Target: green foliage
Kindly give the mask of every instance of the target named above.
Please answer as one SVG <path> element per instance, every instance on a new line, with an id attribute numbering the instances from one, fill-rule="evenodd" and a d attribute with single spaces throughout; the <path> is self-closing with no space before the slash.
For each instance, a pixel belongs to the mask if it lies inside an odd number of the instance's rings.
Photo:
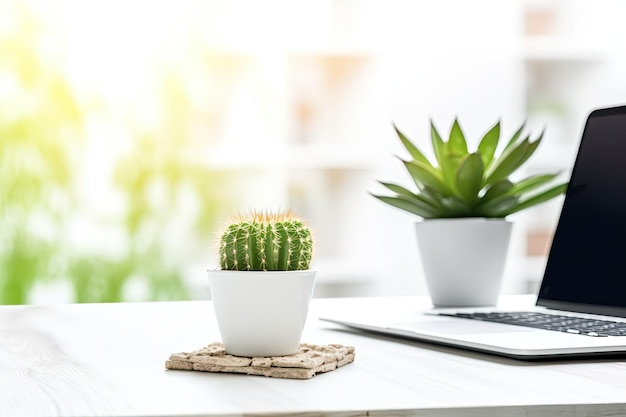
<path id="1" fill-rule="evenodd" d="M 72 157 L 69 150 L 80 145 L 81 116 L 69 85 L 54 67 L 45 65 L 38 53 L 37 46 L 46 35 L 45 28 L 29 14 L 22 11 L 13 15 L 16 33 L 3 33 L 0 37 L 0 78 L 12 86 L 0 98 L 0 231 L 0 304 L 22 304 L 27 302 L 31 290 L 38 281 L 49 280 L 61 274 L 58 262 L 59 238 L 62 234 L 60 222 L 72 203 Z"/>
<path id="2" fill-rule="evenodd" d="M 302 221 L 289 213 L 283 214 L 251 213 L 250 215 L 244 216 L 229 224 L 221 237 L 219 252 L 221 268 L 227 270 L 283 271 L 292 270 L 308 270 L 311 260 L 313 243 L 310 229 Z"/>
<path id="3" fill-rule="evenodd" d="M 0 99 L 0 304 L 25 304 L 31 302 L 32 289 L 38 284 L 59 281 L 69 284 L 74 302 L 110 302 L 128 300 L 128 289 L 137 283 L 143 300 L 174 300 L 190 298 L 184 279 L 185 268 L 204 255 L 204 245 L 221 211 L 228 211 L 230 195 L 224 191 L 225 175 L 206 167 L 198 157 L 206 150 L 194 143 L 189 132 L 195 117 L 189 97 L 191 86 L 185 85 L 183 76 L 172 71 L 162 74 L 162 116 L 150 131 L 134 129 L 131 122 L 126 128 L 132 140 L 123 156 L 115 160 L 113 176 L 108 178 L 115 198 L 120 198 L 114 212 L 95 212 L 85 197 L 81 176 L 100 167 L 82 167 L 91 140 L 82 125 L 85 119 L 115 116 L 102 97 L 95 95 L 87 102 L 80 100 L 76 88 L 55 60 L 47 60 L 40 45 L 56 46 L 57 37 L 51 35 L 44 23 L 26 7 L 1 7 L 12 27 L 0 33 L 0 79 L 9 86 Z M 111 247 L 102 236 L 103 232 L 115 234 L 115 247 Z M 172 229 L 184 236 L 185 248 L 178 241 L 179 235 L 172 236 Z M 77 229 L 87 238 L 76 238 Z"/>
<path id="4" fill-rule="evenodd" d="M 394 125 L 395 132 L 413 159 L 401 160 L 411 177 L 417 190 L 413 191 L 403 186 L 393 183 L 378 181 L 394 194 L 390 196 L 372 195 L 387 204 L 424 218 L 448 218 L 473 217 L 502 218 L 519 211 L 547 201 L 564 193 L 567 183 L 554 184 L 558 173 L 532 175 L 515 182 L 509 178 L 533 155 L 541 141 L 543 133 L 536 139 L 532 141 L 528 135 L 522 139 L 523 124 L 508 141 L 498 155 L 497 151 L 500 140 L 500 122 L 496 123 L 481 139 L 475 151 L 469 152 L 465 137 L 458 120 L 454 120 L 447 142 L 443 140 L 431 120 L 431 142 L 435 159 L 432 163 L 417 146 Z"/>
<path id="5" fill-rule="evenodd" d="M 79 303 L 94 302 L 119 302 L 127 299 L 126 289 L 133 277 L 138 279 L 139 283 L 143 282 L 148 291 L 146 300 L 177 300 L 189 298 L 189 293 L 176 266 L 167 261 L 163 253 L 156 246 L 145 251 L 141 251 L 135 254 L 127 253 L 120 257 L 110 257 L 97 252 L 91 253 L 83 253 L 70 259 L 67 270 L 67 274 L 73 289 L 74 301 Z"/>

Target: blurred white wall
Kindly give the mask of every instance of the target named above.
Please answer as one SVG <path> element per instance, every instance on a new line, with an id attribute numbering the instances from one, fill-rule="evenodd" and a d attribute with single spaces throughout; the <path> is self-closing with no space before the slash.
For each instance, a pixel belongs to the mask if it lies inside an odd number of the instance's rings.
<path id="1" fill-rule="evenodd" d="M 87 121 L 84 172 L 79 181 L 86 210 L 100 211 L 110 221 L 124 206 L 110 184 L 113 162 L 131 148 L 140 132 L 154 131 L 158 141 L 172 141 L 176 133 L 185 136 L 185 157 L 230 178 L 219 187 L 213 182 L 217 217 L 252 209 L 292 208 L 308 219 L 315 230 L 317 242 L 314 265 L 319 271 L 317 296 L 426 294 L 414 231 L 417 218 L 383 205 L 367 193 L 378 190 L 376 179 L 408 184 L 410 179 L 394 155 L 404 152 L 391 127 L 394 123 L 419 144 L 429 148 L 429 119 L 446 135 L 456 116 L 473 144 L 499 119 L 507 137 L 527 118 L 533 133 L 547 127 L 546 137 L 527 170 L 569 170 L 585 116 L 593 108 L 626 102 L 626 53 L 621 43 L 626 37 L 623 21 L 626 3 L 615 0 L 271 0 L 128 2 L 12 1 L 35 10 L 53 29 L 41 46 L 43 53 L 63 69 L 83 106 Z M 516 222 L 504 293 L 534 292 L 545 260 L 545 247 L 555 227 L 561 200 L 511 217 Z M 212 243 L 190 238 L 193 228 L 181 217 L 152 239 L 164 239 L 198 299 L 206 296 L 205 268 L 216 265 Z M 103 251 L 119 250 L 119 235 L 109 221 L 101 234 L 89 220 L 89 213 L 76 213 L 77 238 L 89 248 L 100 245 Z M 175 78 L 184 100 L 177 102 L 162 95 L 164 74 Z M 183 199 L 181 213 L 190 217 L 199 210 L 192 199 Z M 0 16 L 0 34 L 10 30 L 13 22 Z M 0 75 L 0 93 L 12 87 Z M 159 130 L 165 119 L 169 125 L 167 135 Z"/>

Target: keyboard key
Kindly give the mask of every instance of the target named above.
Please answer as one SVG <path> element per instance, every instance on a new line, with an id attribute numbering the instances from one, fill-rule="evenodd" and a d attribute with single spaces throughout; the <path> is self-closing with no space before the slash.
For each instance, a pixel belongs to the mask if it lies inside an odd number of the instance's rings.
<path id="1" fill-rule="evenodd" d="M 507 324 L 537 328 L 554 331 L 566 332 L 572 334 L 578 334 L 593 337 L 626 336 L 626 323 L 609 320 L 604 320 L 580 318 L 561 315 L 533 312 L 492 312 L 490 313 L 441 313 L 439 315 Z"/>

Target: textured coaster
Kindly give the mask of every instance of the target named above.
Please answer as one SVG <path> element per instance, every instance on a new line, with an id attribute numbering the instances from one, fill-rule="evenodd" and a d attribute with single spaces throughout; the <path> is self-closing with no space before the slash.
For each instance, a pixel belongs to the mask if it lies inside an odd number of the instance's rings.
<path id="1" fill-rule="evenodd" d="M 235 373 L 281 378 L 302 379 L 309 379 L 319 373 L 329 372 L 354 361 L 355 355 L 354 347 L 335 344 L 327 345 L 321 345 L 301 344 L 298 353 L 293 355 L 277 357 L 240 357 L 227 354 L 222 343 L 216 342 L 198 350 L 172 354 L 165 364 L 166 369 Z"/>

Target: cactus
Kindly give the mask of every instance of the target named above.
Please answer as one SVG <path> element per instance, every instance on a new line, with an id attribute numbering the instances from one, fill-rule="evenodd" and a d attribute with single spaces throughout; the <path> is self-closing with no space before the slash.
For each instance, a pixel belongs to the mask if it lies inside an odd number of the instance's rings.
<path id="1" fill-rule="evenodd" d="M 253 212 L 247 215 L 240 216 L 228 225 L 221 237 L 219 252 L 221 270 L 275 271 L 302 270 L 308 269 L 311 259 L 313 242 L 310 229 L 304 222 L 289 212 L 285 213 L 265 213 Z"/>

